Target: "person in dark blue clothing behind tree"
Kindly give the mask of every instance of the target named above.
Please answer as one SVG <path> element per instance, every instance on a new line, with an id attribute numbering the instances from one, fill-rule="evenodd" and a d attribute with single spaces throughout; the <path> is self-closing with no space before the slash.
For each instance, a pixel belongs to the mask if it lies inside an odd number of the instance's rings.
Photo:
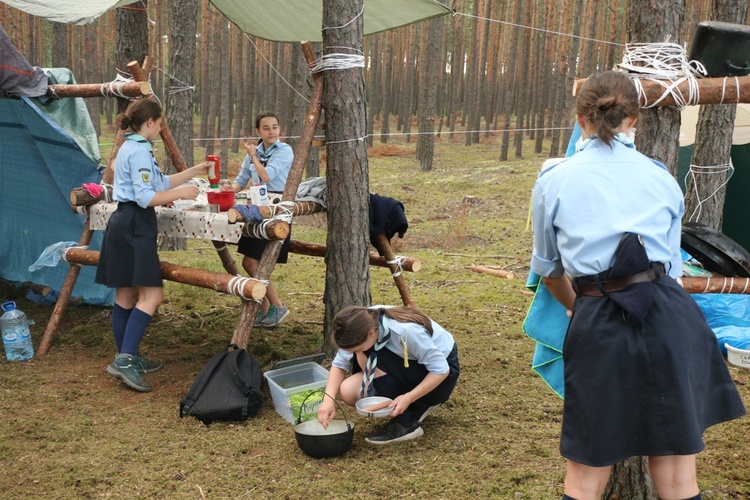
<path id="1" fill-rule="evenodd" d="M 142 378 L 142 374 L 157 371 L 162 367 L 162 362 L 146 359 L 138 354 L 139 344 L 153 316 L 163 299 L 163 288 L 161 267 L 157 251 L 157 221 L 154 207 L 166 204 L 179 199 L 195 199 L 199 192 L 197 185 L 180 186 L 197 175 L 207 173 L 210 163 L 203 162 L 174 175 L 164 177 L 152 153 L 152 142 L 159 137 L 162 121 L 162 108 L 156 101 L 145 99 L 132 103 L 125 113 L 118 116 L 118 124 L 122 130 L 130 130 L 116 156 L 113 199 L 118 202 L 118 209 L 111 215 L 103 241 L 95 281 L 115 289 L 115 303 L 112 314 L 112 326 L 117 349 L 115 360 L 107 367 L 107 371 L 135 391 L 146 392 L 151 390 L 151 385 Z"/>
<path id="2" fill-rule="evenodd" d="M 318 412 L 318 420 L 326 428 L 336 412 L 334 399 L 339 392 L 344 402 L 353 407 L 362 397 L 378 395 L 393 399 L 389 406 L 393 408 L 390 422 L 366 438 L 367 443 L 379 445 L 419 438 L 423 433 L 420 423 L 449 398 L 455 387 L 460 371 L 457 347 L 452 335 L 420 311 L 411 307 L 366 307 L 350 306 L 341 310 L 334 318 L 331 341 L 338 349 L 331 368 L 325 390 L 326 394 Z M 345 377 L 349 370 L 353 372 L 351 376 Z"/>
<path id="3" fill-rule="evenodd" d="M 682 273 L 680 238 L 684 203 L 680 188 L 665 166 L 637 152 L 630 137 L 638 118 L 639 100 L 633 81 L 624 73 L 611 71 L 589 77 L 577 95 L 576 110 L 583 139 L 573 156 L 542 171 L 533 190 L 532 213 L 534 236 L 531 270 L 541 276 L 552 295 L 569 311 L 571 319 L 563 345 L 564 375 L 564 401 L 560 451 L 567 460 L 564 499 L 600 500 L 613 465 L 633 456 L 647 456 L 652 479 L 662 500 L 700 499 L 695 456 L 705 447 L 701 437 L 707 427 L 744 415 L 744 408 L 713 334 L 697 305 L 677 281 Z"/>

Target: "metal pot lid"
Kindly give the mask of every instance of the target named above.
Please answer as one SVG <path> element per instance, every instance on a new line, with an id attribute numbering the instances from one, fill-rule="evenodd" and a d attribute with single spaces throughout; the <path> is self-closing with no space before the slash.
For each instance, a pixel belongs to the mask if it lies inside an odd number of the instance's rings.
<path id="1" fill-rule="evenodd" d="M 738 276 L 743 277 L 750 277 L 750 253 L 732 239 L 720 232 L 708 226 L 693 222 L 683 223 L 681 245 L 684 249 L 702 263 L 706 269 L 728 277 Z"/>

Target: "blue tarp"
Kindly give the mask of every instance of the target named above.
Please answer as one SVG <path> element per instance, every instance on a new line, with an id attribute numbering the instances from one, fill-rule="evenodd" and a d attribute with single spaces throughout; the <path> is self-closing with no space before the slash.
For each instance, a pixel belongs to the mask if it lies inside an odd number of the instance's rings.
<path id="1" fill-rule="evenodd" d="M 30 281 L 49 286 L 59 292 L 70 266 L 46 267 L 32 273 L 28 269 L 49 245 L 62 241 L 79 240 L 84 228 L 85 217 L 72 213 L 70 207 L 69 192 L 87 182 L 99 183 L 101 179 L 100 166 L 86 155 L 79 145 L 58 125 L 37 107 L 42 105 L 26 97 L 19 99 L 0 99 L 0 278 L 16 282 Z M 111 305 L 114 300 L 114 291 L 94 283 L 95 268 L 83 265 L 72 296 L 89 303 Z M 99 250 L 103 234 L 97 231 L 89 248 Z"/>

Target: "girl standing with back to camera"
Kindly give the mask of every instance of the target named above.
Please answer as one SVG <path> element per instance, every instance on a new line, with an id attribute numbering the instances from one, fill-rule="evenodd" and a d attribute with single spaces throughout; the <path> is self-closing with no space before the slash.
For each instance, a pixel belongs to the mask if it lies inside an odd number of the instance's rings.
<path id="1" fill-rule="evenodd" d="M 269 193 L 283 193 L 294 157 L 293 148 L 279 139 L 280 129 L 278 117 L 272 113 L 262 113 L 255 118 L 255 132 L 261 138 L 256 146 L 247 140 L 244 144 L 247 155 L 241 166 L 240 172 L 229 189 L 239 192 L 251 181 L 255 184 L 265 184 Z M 265 296 L 253 324 L 268 327 L 275 327 L 288 316 L 289 310 L 281 301 L 273 283 L 269 282 Z M 238 252 L 244 255 L 242 266 L 250 276 L 255 276 L 264 250 L 268 244 L 267 240 L 242 236 L 238 244 Z M 291 236 L 291 231 L 283 243 L 281 250 L 276 263 L 287 263 Z"/>
<path id="2" fill-rule="evenodd" d="M 575 155 L 540 173 L 533 192 L 534 245 L 530 269 L 542 276 L 549 290 L 572 314 L 563 349 L 565 394 L 560 449 L 567 462 L 564 499 L 591 500 L 601 498 L 613 465 L 633 456 L 648 456 L 650 472 L 660 498 L 667 500 L 701 499 L 696 476 L 696 454 L 704 448 L 702 434 L 709 426 L 744 415 L 744 409 L 713 334 L 696 303 L 676 280 L 682 275 L 680 244 L 683 198 L 678 184 L 663 165 L 637 152 L 628 136 L 638 119 L 639 99 L 632 80 L 623 73 L 611 71 L 591 76 L 580 90 L 576 105 L 583 141 Z"/>
<path id="3" fill-rule="evenodd" d="M 433 411 L 448 400 L 455 387 L 460 371 L 456 344 L 451 334 L 420 311 L 410 307 L 366 307 L 350 306 L 340 311 L 334 318 L 331 342 L 339 348 L 330 370 L 325 392 L 330 398 L 324 398 L 318 412 L 318 419 L 325 428 L 335 415 L 335 398 L 339 391 L 345 404 L 354 406 L 359 399 L 368 396 L 383 396 L 394 400 L 389 405 L 393 410 L 390 422 L 366 438 L 367 443 L 379 445 L 413 439 L 424 435 L 420 423 Z M 346 374 L 351 370 L 353 374 L 347 378 Z"/>
<path id="4" fill-rule="evenodd" d="M 147 359 L 139 355 L 138 348 L 146 329 L 163 298 L 162 274 L 157 249 L 157 221 L 154 207 L 166 204 L 179 199 L 195 199 L 199 191 L 197 186 L 190 185 L 174 189 L 169 188 L 185 183 L 196 175 L 207 173 L 210 163 L 204 162 L 170 176 L 163 175 L 153 155 L 152 142 L 158 138 L 162 121 L 162 108 L 156 101 L 144 99 L 132 104 L 124 114 L 120 114 L 117 119 L 120 129 L 130 131 L 116 155 L 113 199 L 119 203 L 117 209 L 111 216 L 103 240 L 95 281 L 111 288 L 116 288 L 115 303 L 112 314 L 112 325 L 117 351 L 114 361 L 107 368 L 108 372 L 136 391 L 149 392 L 152 386 L 142 378 L 142 373 L 150 373 L 162 368 L 162 362 Z"/>

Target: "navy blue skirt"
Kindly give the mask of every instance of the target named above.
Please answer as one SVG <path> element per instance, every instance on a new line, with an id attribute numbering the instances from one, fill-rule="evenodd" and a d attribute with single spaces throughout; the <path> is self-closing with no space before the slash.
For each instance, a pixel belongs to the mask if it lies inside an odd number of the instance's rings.
<path id="1" fill-rule="evenodd" d="M 134 202 L 120 202 L 117 209 L 110 218 L 103 240 L 95 281 L 111 288 L 148 286 L 149 287 L 163 287 L 161 268 L 157 248 L 157 218 L 153 207 L 142 208 Z"/>
<path id="2" fill-rule="evenodd" d="M 632 456 L 694 455 L 704 448 L 702 434 L 709 426 L 742 416 L 745 410 L 713 333 L 696 303 L 673 278 L 665 276 L 654 282 L 655 301 L 641 324 L 626 323 L 619 306 L 605 297 L 580 296 L 576 298 L 574 311 L 563 347 L 565 390 L 564 408 L 560 450 L 565 458 L 591 466 L 605 466 L 618 463 Z"/>

